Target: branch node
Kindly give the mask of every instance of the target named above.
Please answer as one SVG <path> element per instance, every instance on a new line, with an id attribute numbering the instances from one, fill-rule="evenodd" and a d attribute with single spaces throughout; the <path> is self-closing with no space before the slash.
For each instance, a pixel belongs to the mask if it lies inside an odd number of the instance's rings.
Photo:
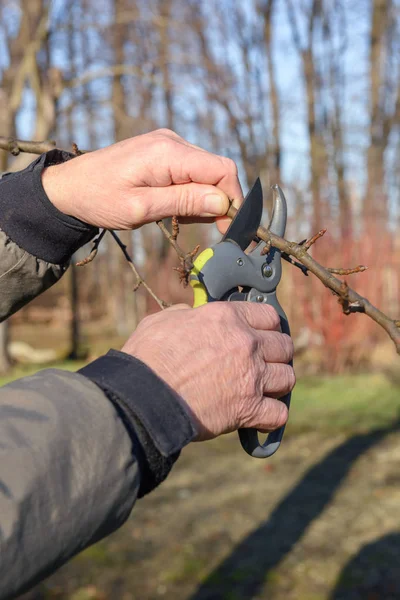
<path id="1" fill-rule="evenodd" d="M 9 149 L 10 153 L 14 156 L 18 156 L 20 153 L 20 149 L 16 140 L 12 139 L 10 139 L 9 145 Z"/>
<path id="2" fill-rule="evenodd" d="M 316 241 L 322 237 L 323 237 L 327 230 L 328 229 L 321 229 L 320 231 L 310 238 L 305 240 L 301 245 L 303 246 L 305 250 L 308 250 Z"/>
<path id="3" fill-rule="evenodd" d="M 74 141 L 72 144 L 72 152 L 75 156 L 79 156 L 83 154 L 83 152 L 79 150 L 78 146 Z"/>
<path id="4" fill-rule="evenodd" d="M 269 239 L 268 241 L 262 249 L 260 254 L 263 256 L 268 254 L 271 248 L 271 242 Z"/>
<path id="5" fill-rule="evenodd" d="M 88 264 L 93 261 L 97 254 L 99 245 L 104 236 L 107 231 L 106 229 L 103 229 L 99 235 L 93 240 L 93 244 L 92 249 L 90 253 L 87 257 L 80 261 L 76 263 L 76 266 L 79 267 L 84 266 Z"/>

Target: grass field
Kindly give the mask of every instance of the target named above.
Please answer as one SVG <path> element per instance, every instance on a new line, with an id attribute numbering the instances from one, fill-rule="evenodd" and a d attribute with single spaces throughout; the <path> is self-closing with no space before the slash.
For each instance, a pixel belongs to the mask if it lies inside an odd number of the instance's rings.
<path id="1" fill-rule="evenodd" d="M 400 386 L 380 373 L 353 376 L 301 378 L 293 394 L 291 415 L 282 446 L 273 458 L 267 461 L 254 460 L 244 454 L 235 433 L 206 443 L 191 445 L 185 449 L 168 479 L 154 492 L 137 503 L 129 520 L 118 532 L 86 550 L 26 596 L 24 600 L 229 600 L 383 600 L 400 598 L 400 471 Z M 28 374 L 33 369 L 17 369 L 7 380 Z M 75 362 L 65 362 L 55 366 L 72 370 L 80 368 Z"/>
<path id="2" fill-rule="evenodd" d="M 290 435 L 311 430 L 358 431 L 387 425 L 400 415 L 400 383 L 394 383 L 382 373 L 336 376 L 320 376 L 299 378 L 293 395 L 291 415 L 287 433 Z M 19 367 L 13 370 L 6 376 L 0 378 L 0 386 L 20 377 L 31 375 L 37 371 L 38 367 L 29 365 Z M 78 370 L 85 362 L 64 361 L 48 365 L 42 368 L 58 368 L 74 371 Z"/>

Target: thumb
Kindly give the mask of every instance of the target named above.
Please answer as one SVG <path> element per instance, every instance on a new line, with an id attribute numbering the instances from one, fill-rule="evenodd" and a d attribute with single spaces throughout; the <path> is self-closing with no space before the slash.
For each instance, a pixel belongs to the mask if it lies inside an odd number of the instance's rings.
<path id="1" fill-rule="evenodd" d="M 214 217 L 224 215 L 228 211 L 229 205 L 229 201 L 227 195 L 221 190 L 213 186 L 191 182 L 186 184 L 175 184 L 162 188 L 149 188 L 145 191 L 149 198 L 143 199 L 146 203 L 146 220 L 151 221 L 173 216 L 190 217 Z"/>

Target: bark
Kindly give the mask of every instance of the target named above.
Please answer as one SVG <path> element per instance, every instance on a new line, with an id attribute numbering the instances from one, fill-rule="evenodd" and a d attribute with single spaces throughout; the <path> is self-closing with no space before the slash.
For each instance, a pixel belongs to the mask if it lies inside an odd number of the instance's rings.
<path id="1" fill-rule="evenodd" d="M 269 145 L 270 147 L 270 156 L 269 167 L 271 175 L 271 180 L 273 184 L 281 184 L 281 157 L 282 153 L 281 149 L 280 132 L 280 123 L 279 96 L 272 52 L 272 17 L 275 0 L 268 0 L 265 8 L 264 19 L 264 33 L 266 52 L 267 68 L 269 84 L 272 119 L 272 141 Z"/>
<path id="2" fill-rule="evenodd" d="M 305 46 L 301 43 L 293 0 L 287 0 L 289 21 L 291 26 L 294 44 L 300 55 L 306 95 L 307 115 L 307 123 L 310 151 L 310 186 L 312 198 L 312 206 L 313 210 L 311 226 L 312 231 L 321 229 L 323 220 L 322 201 L 322 179 L 327 165 L 327 155 L 323 133 L 317 120 L 316 111 L 316 96 L 318 92 L 319 83 L 317 78 L 314 51 L 314 33 L 316 24 L 320 16 L 322 8 L 322 0 L 313 0 L 307 17 L 307 38 Z"/>
<path id="3" fill-rule="evenodd" d="M 370 143 L 367 153 L 367 183 L 364 210 L 365 217 L 374 220 L 387 216 L 387 201 L 385 187 L 384 153 L 388 142 L 388 133 L 383 126 L 384 112 L 382 94 L 382 88 L 384 75 L 383 58 L 385 47 L 385 38 L 388 22 L 388 12 L 390 0 L 373 0 L 371 22 L 370 45 L 369 95 L 370 111 Z"/>

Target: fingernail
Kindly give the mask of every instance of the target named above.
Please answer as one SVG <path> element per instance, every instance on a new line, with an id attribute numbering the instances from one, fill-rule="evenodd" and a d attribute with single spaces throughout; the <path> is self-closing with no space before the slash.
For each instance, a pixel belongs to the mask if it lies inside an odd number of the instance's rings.
<path id="1" fill-rule="evenodd" d="M 224 215 L 227 210 L 226 201 L 219 195 L 215 193 L 207 193 L 203 198 L 203 209 L 207 216 Z"/>

